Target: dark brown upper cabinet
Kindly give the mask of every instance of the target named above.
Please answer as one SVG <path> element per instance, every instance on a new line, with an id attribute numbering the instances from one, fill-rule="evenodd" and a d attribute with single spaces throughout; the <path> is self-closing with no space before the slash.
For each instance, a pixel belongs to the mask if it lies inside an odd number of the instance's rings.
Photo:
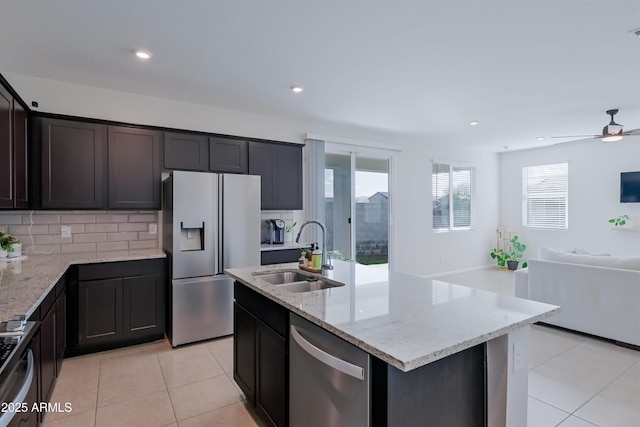
<path id="1" fill-rule="evenodd" d="M 41 140 L 41 177 L 42 185 L 41 204 L 43 208 L 65 209 L 160 209 L 161 153 L 162 133 L 140 128 L 120 126 L 111 126 L 89 122 L 62 119 L 42 118 L 40 126 Z"/>
<path id="2" fill-rule="evenodd" d="M 42 178 L 42 186 L 41 203 L 43 208 L 80 209 L 98 209 L 106 206 L 106 183 L 105 174 L 107 146 L 106 126 L 98 124 L 56 119 L 43 118 L 41 122 Z"/>
<path id="3" fill-rule="evenodd" d="M 220 137 L 209 137 L 209 170 L 213 172 L 220 172 L 246 174 L 248 173 L 248 145 L 247 141 L 243 140 Z"/>
<path id="4" fill-rule="evenodd" d="M 130 127 L 108 126 L 108 207 L 112 209 L 160 209 L 160 188 L 161 178 L 160 155 L 162 136 L 162 132 Z"/>
<path id="5" fill-rule="evenodd" d="M 259 142 L 250 142 L 249 147 L 249 174 L 261 176 L 261 209 L 266 210 L 301 210 L 303 205 L 302 176 L 302 145 Z"/>
<path id="6" fill-rule="evenodd" d="M 209 143 L 207 135 L 187 133 L 171 132 L 164 132 L 164 166 L 166 169 L 177 170 L 200 171 L 204 172 L 209 170 Z"/>
<path id="7" fill-rule="evenodd" d="M 24 109 L 3 86 L 0 86 L 0 208 L 28 208 L 27 183 L 27 124 L 28 116 Z"/>

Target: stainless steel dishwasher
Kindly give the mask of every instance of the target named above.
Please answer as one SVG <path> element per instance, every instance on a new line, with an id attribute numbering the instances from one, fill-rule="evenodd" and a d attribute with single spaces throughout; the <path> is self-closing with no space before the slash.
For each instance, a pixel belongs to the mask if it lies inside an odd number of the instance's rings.
<path id="1" fill-rule="evenodd" d="M 308 427 L 344 426 L 356 427 L 369 425 L 370 375 L 370 356 L 362 350 L 302 318 L 292 313 L 290 317 L 290 356 L 289 379 L 290 393 L 289 408 L 290 426 L 295 427 L 303 426 Z"/>

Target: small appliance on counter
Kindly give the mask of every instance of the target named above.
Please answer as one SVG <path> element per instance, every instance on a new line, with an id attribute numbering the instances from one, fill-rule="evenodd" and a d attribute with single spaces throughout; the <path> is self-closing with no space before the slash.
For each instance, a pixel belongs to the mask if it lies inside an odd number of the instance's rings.
<path id="1" fill-rule="evenodd" d="M 269 244 L 284 244 L 285 224 L 284 220 L 280 219 L 269 219 L 270 225 L 270 237 Z"/>

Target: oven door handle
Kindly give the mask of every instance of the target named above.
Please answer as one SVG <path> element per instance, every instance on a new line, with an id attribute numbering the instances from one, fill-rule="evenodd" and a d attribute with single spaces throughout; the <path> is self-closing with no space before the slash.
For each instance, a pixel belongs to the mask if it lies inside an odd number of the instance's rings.
<path id="1" fill-rule="evenodd" d="M 24 382 L 16 396 L 12 402 L 16 404 L 23 404 L 32 384 L 34 373 L 34 360 L 32 351 L 28 349 L 27 356 L 27 369 Z M 4 412 L 0 417 L 0 427 L 7 426 L 16 414 L 16 409 L 21 409 L 19 405 L 13 405 L 13 411 Z"/>

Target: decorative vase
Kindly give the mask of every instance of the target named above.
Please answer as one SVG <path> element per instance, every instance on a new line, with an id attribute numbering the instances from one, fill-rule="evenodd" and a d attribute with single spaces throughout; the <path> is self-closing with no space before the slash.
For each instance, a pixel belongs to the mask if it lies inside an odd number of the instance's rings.
<path id="1" fill-rule="evenodd" d="M 22 244 L 20 243 L 14 243 L 9 250 L 8 254 L 8 258 L 13 258 L 20 257 L 22 254 Z"/>
<path id="2" fill-rule="evenodd" d="M 507 265 L 509 270 L 516 270 L 518 267 L 519 261 L 507 260 Z"/>
<path id="3" fill-rule="evenodd" d="M 285 231 L 285 242 L 290 243 L 291 243 L 293 239 L 293 235 L 292 231 Z"/>

